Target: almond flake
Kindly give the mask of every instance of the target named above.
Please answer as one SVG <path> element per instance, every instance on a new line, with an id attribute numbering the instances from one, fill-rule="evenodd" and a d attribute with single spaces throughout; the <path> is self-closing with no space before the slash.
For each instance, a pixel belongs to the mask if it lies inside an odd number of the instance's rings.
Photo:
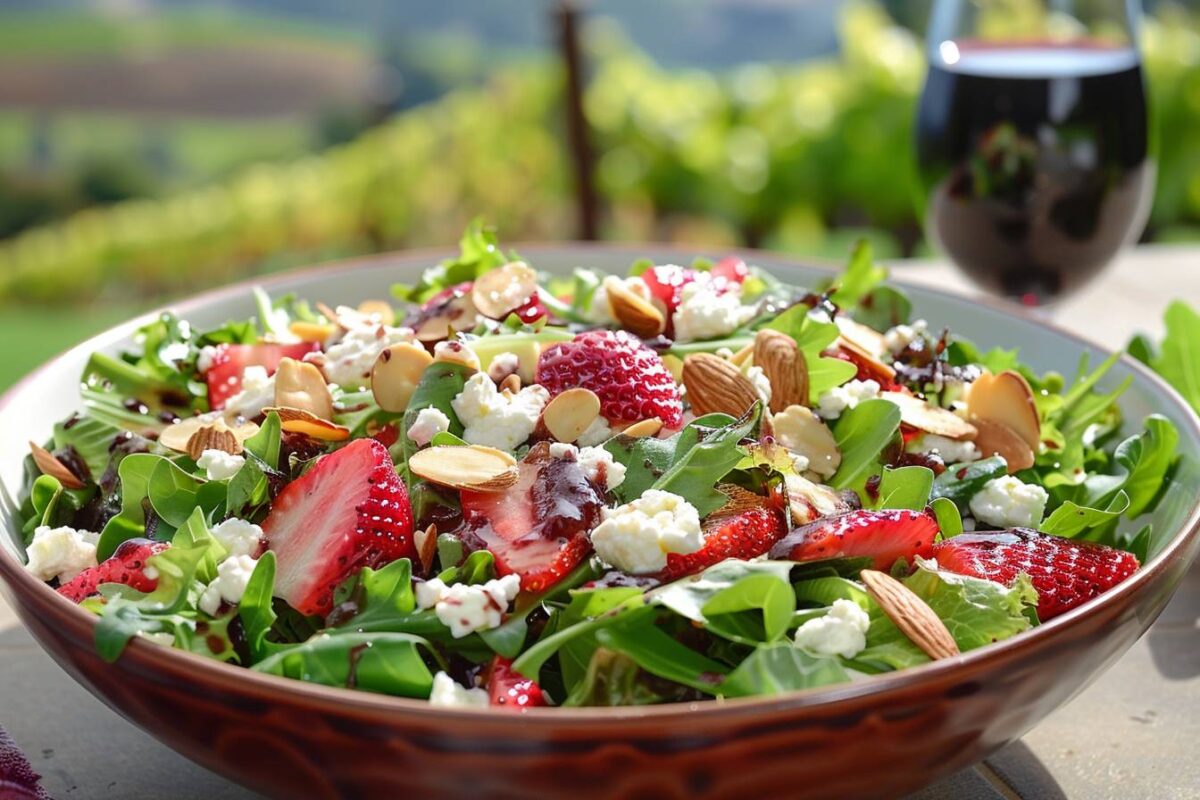
<path id="1" fill-rule="evenodd" d="M 1012 474 L 1033 466 L 1035 462 L 1035 454 L 1024 439 L 1004 423 L 983 419 L 975 418 L 972 423 L 978 431 L 974 441 L 983 458 L 998 455 L 1005 459 L 1008 473 Z"/>
<path id="2" fill-rule="evenodd" d="M 313 364 L 284 357 L 280 362 L 275 374 L 274 406 L 304 410 L 321 419 L 330 420 L 333 415 L 333 401 L 323 374 L 319 368 Z"/>
<path id="3" fill-rule="evenodd" d="M 489 492 L 502 490 L 513 486 L 519 480 L 519 472 L 514 458 L 509 454 L 494 448 L 478 445 L 465 446 L 433 446 L 414 453 L 408 461 L 408 467 L 413 474 L 432 483 L 460 490 Z"/>
<path id="4" fill-rule="evenodd" d="M 312 438 L 324 441 L 344 441 L 350 437 L 350 429 L 318 417 L 307 410 L 287 407 L 264 408 L 264 413 L 275 412 L 279 417 L 283 431 L 303 434 Z"/>
<path id="5" fill-rule="evenodd" d="M 518 261 L 509 263 L 488 271 L 474 281 L 471 291 L 471 297 L 475 307 L 479 312 L 492 319 L 503 320 L 508 314 L 522 305 L 538 291 L 537 277 L 536 272 L 525 263 Z"/>
<path id="6" fill-rule="evenodd" d="M 336 325 L 296 320 L 290 323 L 289 331 L 303 342 L 324 343 L 337 329 Z"/>
<path id="7" fill-rule="evenodd" d="M 429 574 L 437 551 L 437 525 L 431 524 L 424 530 L 414 530 L 414 542 L 423 574 Z"/>
<path id="8" fill-rule="evenodd" d="M 901 582 L 885 573 L 873 570 L 861 570 L 860 577 L 867 592 L 899 630 L 932 659 L 936 660 L 960 655 L 958 645 L 944 623 L 929 606 L 928 604 Z"/>
<path id="9" fill-rule="evenodd" d="M 542 420 L 547 430 L 557 441 L 567 443 L 574 442 L 599 416 L 601 405 L 599 398 L 595 393 L 585 388 L 573 388 L 562 392 L 549 401 L 542 413 Z"/>
<path id="10" fill-rule="evenodd" d="M 968 415 L 973 419 L 987 420 L 1003 424 L 1014 432 L 1036 453 L 1041 445 L 1040 420 L 1032 390 L 1025 378 L 1019 373 L 1010 370 L 994 375 L 985 373 L 972 383 L 966 398 Z"/>
<path id="11" fill-rule="evenodd" d="M 842 456 L 831 430 L 812 410 L 802 405 L 792 405 L 771 417 L 774 439 L 789 451 L 803 456 L 808 459 L 809 469 L 827 479 L 835 474 L 842 461 Z"/>
<path id="12" fill-rule="evenodd" d="M 498 387 L 500 391 L 509 395 L 514 395 L 521 391 L 521 380 L 518 374 L 514 373 L 505 377 L 500 383 Z"/>
<path id="13" fill-rule="evenodd" d="M 359 304 L 357 308 L 358 312 L 368 317 L 375 317 L 381 325 L 392 325 L 395 320 L 395 316 L 393 308 L 387 302 L 380 300 L 366 300 Z"/>
<path id="14" fill-rule="evenodd" d="M 663 427 L 663 421 L 656 417 L 651 417 L 634 423 L 620 430 L 620 435 L 627 436 L 633 438 L 643 438 L 656 436 Z"/>
<path id="15" fill-rule="evenodd" d="M 64 464 L 51 453 L 30 440 L 29 445 L 34 462 L 41 473 L 57 479 L 64 488 L 71 489 L 82 489 L 85 484 Z"/>
<path id="16" fill-rule="evenodd" d="M 881 392 L 880 398 L 888 400 L 900 408 L 902 423 L 920 430 L 953 439 L 973 439 L 977 434 L 977 429 L 970 423 L 948 410 L 932 405 L 926 401 L 913 395 L 901 392 Z"/>
<path id="17" fill-rule="evenodd" d="M 373 366 L 371 374 L 371 386 L 374 399 L 381 409 L 390 413 L 404 412 L 419 383 L 424 370 L 433 362 L 433 357 L 422 347 L 408 343 L 399 343 L 390 346 L 381 351 Z"/>

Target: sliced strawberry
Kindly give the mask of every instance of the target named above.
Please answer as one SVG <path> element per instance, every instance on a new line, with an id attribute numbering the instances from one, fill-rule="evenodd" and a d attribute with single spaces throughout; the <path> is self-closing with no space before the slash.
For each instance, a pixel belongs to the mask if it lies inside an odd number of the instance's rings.
<path id="1" fill-rule="evenodd" d="M 519 574 L 523 591 L 537 593 L 554 585 L 585 559 L 592 549 L 588 533 L 599 521 L 603 498 L 576 460 L 547 459 L 545 446 L 533 450 L 519 466 L 520 478 L 514 486 L 502 492 L 461 492 L 461 503 L 465 525 L 463 540 L 468 547 L 488 550 L 493 554 L 498 574 Z"/>
<path id="2" fill-rule="evenodd" d="M 150 592 L 157 588 L 157 578 L 149 578 L 145 573 L 146 562 L 148 558 L 168 548 L 167 543 L 140 538 L 125 541 L 117 547 L 113 556 L 94 567 L 88 568 L 71 580 L 57 589 L 59 593 L 77 603 L 97 593 L 98 585 L 105 583 L 121 583 L 142 592 Z"/>
<path id="3" fill-rule="evenodd" d="M 768 551 L 787 532 L 783 514 L 777 503 L 737 487 L 721 487 L 731 497 L 730 501 L 726 506 L 710 515 L 703 523 L 704 545 L 700 550 L 689 554 L 668 553 L 667 565 L 656 577 L 664 581 L 672 581 L 696 573 L 727 559 L 751 559 Z"/>
<path id="4" fill-rule="evenodd" d="M 512 660 L 495 655 L 489 668 L 486 684 L 490 705 L 494 707 L 501 707 L 506 710 L 520 712 L 527 708 L 547 705 L 543 692 L 536 682 L 512 670 Z"/>
<path id="5" fill-rule="evenodd" d="M 277 560 L 275 593 L 304 614 L 326 614 L 331 610 L 333 591 L 344 580 L 364 567 L 378 568 L 400 558 L 415 558 L 412 512 L 407 494 L 385 446 L 372 439 L 359 439 L 330 454 L 320 457 L 304 475 L 287 485 L 276 498 L 263 526 L 269 549 L 275 552 Z"/>
<path id="6" fill-rule="evenodd" d="M 745 261 L 735 256 L 730 256 L 720 260 L 713 265 L 710 272 L 714 279 L 726 281 L 730 283 L 742 284 L 749 277 L 750 271 Z"/>
<path id="7" fill-rule="evenodd" d="M 219 410 L 223 408 L 227 400 L 241 391 L 244 371 L 248 366 L 260 366 L 266 369 L 268 375 L 273 374 L 283 358 L 303 359 L 306 354 L 319 351 L 320 347 L 317 343 L 303 342 L 292 344 L 261 343 L 249 345 L 243 344 L 226 344 L 218 345 L 210 367 L 204 374 L 207 382 L 210 410 Z"/>
<path id="8" fill-rule="evenodd" d="M 888 571 L 899 558 L 912 560 L 915 555 L 929 557 L 939 527 L 933 514 L 927 511 L 888 509 L 884 510 L 857 510 L 816 520 L 793 530 L 771 549 L 771 557 L 796 561 L 811 561 L 844 557 L 871 557 L 876 569 Z"/>
<path id="9" fill-rule="evenodd" d="M 697 280 L 700 273 L 696 270 L 676 265 L 653 266 L 640 275 L 650 290 L 651 296 L 661 302 L 666 309 L 668 320 L 680 304 L 683 287 Z"/>
<path id="10" fill-rule="evenodd" d="M 855 377 L 858 381 L 873 380 L 880 384 L 881 391 L 903 391 L 903 387 L 894 380 L 895 376 L 882 371 L 878 364 L 872 362 L 854 351 L 842 347 L 838 347 L 824 354 L 854 364 L 857 369 Z"/>
<path id="11" fill-rule="evenodd" d="M 541 299 L 539 295 L 535 293 L 528 298 L 525 302 L 510 313 L 515 314 L 525 323 L 531 323 L 548 315 L 548 311 Z"/>
<path id="12" fill-rule="evenodd" d="M 1005 531 L 962 534 L 936 544 L 931 551 L 941 568 L 954 573 L 987 579 L 1008 585 L 1021 573 L 1027 574 L 1038 593 L 1038 617 L 1044 622 L 1103 593 L 1136 572 L 1140 562 L 1130 553 L 1094 543 L 1071 540 L 1022 528 Z"/>

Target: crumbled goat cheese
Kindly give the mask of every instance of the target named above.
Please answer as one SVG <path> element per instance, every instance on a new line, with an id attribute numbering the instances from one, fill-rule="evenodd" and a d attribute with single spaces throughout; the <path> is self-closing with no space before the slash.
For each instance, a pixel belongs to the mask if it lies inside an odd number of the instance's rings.
<path id="1" fill-rule="evenodd" d="M 847 658 L 853 658 L 866 648 L 866 633 L 870 623 L 869 616 L 857 603 L 846 599 L 836 599 L 824 616 L 808 620 L 799 627 L 794 638 L 795 646 L 813 655 L 820 656 L 838 655 Z"/>
<path id="2" fill-rule="evenodd" d="M 452 708 L 487 708 L 489 704 L 489 696 L 486 690 L 479 688 L 469 688 L 464 687 L 443 671 L 438 671 L 434 677 L 429 701 L 430 705 Z"/>
<path id="3" fill-rule="evenodd" d="M 615 433 L 606 419 L 602 416 L 598 416 L 576 439 L 576 443 L 580 446 L 597 446 L 609 440 Z"/>
<path id="4" fill-rule="evenodd" d="M 96 553 L 97 533 L 64 526 L 53 528 L 44 525 L 36 528 L 32 541 L 26 549 L 28 560 L 25 569 L 43 582 L 57 577 L 60 582 L 67 582 L 84 570 L 97 564 Z"/>
<path id="5" fill-rule="evenodd" d="M 196 368 L 199 373 L 207 373 L 212 367 L 216 356 L 218 352 L 218 348 L 210 345 L 206 345 L 199 350 L 196 362 Z"/>
<path id="6" fill-rule="evenodd" d="M 447 415 L 439 409 L 434 407 L 426 407 L 419 411 L 416 418 L 407 431 L 408 438 L 420 447 L 427 446 L 435 435 L 449 430 L 450 421 Z"/>
<path id="7" fill-rule="evenodd" d="M 225 520 L 213 527 L 210 531 L 212 535 L 226 550 L 228 557 L 239 556 L 253 556 L 258 553 L 265 538 L 265 534 L 260 526 L 245 520 L 237 518 L 231 518 Z"/>
<path id="8" fill-rule="evenodd" d="M 245 368 L 242 375 L 242 390 L 226 400 L 224 408 L 225 414 L 234 413 L 251 420 L 262 415 L 264 409 L 275 405 L 275 375 L 268 376 L 266 368 L 256 365 L 252 365 Z"/>
<path id="9" fill-rule="evenodd" d="M 257 563 L 256 558 L 243 554 L 230 557 L 221 562 L 217 568 L 217 577 L 204 589 L 197 606 L 208 615 L 215 617 L 223 601 L 233 605 L 240 602 Z"/>
<path id="10" fill-rule="evenodd" d="M 616 508 L 603 510 L 603 520 L 590 534 L 597 554 L 610 565 L 631 574 L 641 574 L 657 572 L 666 566 L 668 553 L 686 554 L 695 552 L 703 546 L 704 540 L 697 509 L 682 497 L 669 492 L 651 489 L 645 492 L 640 498 Z"/>
<path id="11" fill-rule="evenodd" d="M 197 461 L 197 466 L 206 471 L 206 475 L 209 480 L 223 480 L 231 478 L 239 471 L 245 462 L 244 456 L 227 453 L 221 450 L 209 449 L 203 451 Z"/>
<path id="12" fill-rule="evenodd" d="M 818 399 L 817 414 L 825 419 L 836 419 L 846 410 L 853 408 L 862 401 L 878 397 L 881 389 L 880 384 L 874 380 L 869 380 L 864 381 L 856 379 L 822 393 Z"/>
<path id="13" fill-rule="evenodd" d="M 810 468 L 810 459 L 805 455 L 794 452 L 790 454 L 796 473 L 801 474 Z"/>
<path id="14" fill-rule="evenodd" d="M 520 360 L 517 354 L 510 352 L 503 352 L 492 358 L 487 370 L 487 374 L 492 380 L 498 384 L 510 375 L 518 373 L 520 365 Z"/>
<path id="15" fill-rule="evenodd" d="M 898 354 L 919 338 L 923 338 L 929 328 L 926 321 L 922 319 L 914 322 L 910 325 L 901 324 L 891 328 L 883 334 L 884 344 L 892 354 Z"/>
<path id="16" fill-rule="evenodd" d="M 1006 475 L 989 481 L 969 501 L 970 510 L 976 519 L 999 528 L 1020 527 L 1034 527 L 1042 521 L 1049 495 L 1041 486 L 1026 484 L 1013 476 Z"/>
<path id="17" fill-rule="evenodd" d="M 473 632 L 499 627 L 502 623 L 504 614 L 520 589 L 520 577 L 511 573 L 502 578 L 490 580 L 481 585 L 456 584 L 448 586 L 438 578 L 415 584 L 416 602 L 421 609 L 433 608 L 439 620 L 450 629 L 454 638 L 461 638 Z"/>
<path id="18" fill-rule="evenodd" d="M 754 306 L 744 306 L 741 301 L 741 287 L 734 284 L 721 291 L 716 290 L 709 281 L 697 280 L 684 286 L 680 294 L 680 303 L 672 316 L 676 342 L 712 339 L 727 335 L 748 321 L 754 314 Z"/>
<path id="19" fill-rule="evenodd" d="M 578 447 L 572 444 L 555 442 L 550 445 L 550 455 L 555 458 L 571 458 L 578 461 L 587 479 L 597 483 L 603 483 L 607 491 L 613 490 L 624 481 L 626 474 L 626 465 L 615 462 L 610 452 L 601 447 L 591 446 Z"/>
<path id="20" fill-rule="evenodd" d="M 324 353 L 312 353 L 305 356 L 305 360 L 315 364 L 321 369 L 327 381 L 338 385 L 348 390 L 353 390 L 369 386 L 371 370 L 381 351 L 394 344 L 413 341 L 413 331 L 408 328 L 398 328 L 370 323 L 350 329 L 334 343 L 327 345 Z"/>
<path id="21" fill-rule="evenodd" d="M 745 373 L 765 407 L 770 402 L 772 393 L 772 387 L 769 379 L 762 368 L 758 366 L 750 366 Z"/>
<path id="22" fill-rule="evenodd" d="M 973 441 L 960 441 L 934 434 L 927 433 L 909 444 L 908 448 L 909 452 L 936 454 L 947 464 L 963 463 L 977 460 L 981 458 L 981 454 Z"/>
<path id="23" fill-rule="evenodd" d="M 534 430 L 541 413 L 549 399 L 549 393 L 539 385 L 531 385 L 510 396 L 499 392 L 496 385 L 486 374 L 476 373 L 467 380 L 462 391 L 452 400 L 452 407 L 464 427 L 463 439 L 469 443 L 493 447 L 507 451 L 513 450 L 528 439 Z"/>

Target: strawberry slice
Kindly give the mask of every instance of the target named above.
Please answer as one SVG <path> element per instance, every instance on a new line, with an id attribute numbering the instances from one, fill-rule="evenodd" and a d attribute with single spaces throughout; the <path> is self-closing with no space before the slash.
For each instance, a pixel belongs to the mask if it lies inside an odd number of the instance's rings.
<path id="1" fill-rule="evenodd" d="M 461 492 L 461 503 L 465 525 L 462 541 L 473 550 L 486 549 L 493 554 L 497 571 L 501 576 L 514 573 L 520 576 L 522 591 L 539 593 L 554 585 L 585 559 L 591 550 L 589 531 L 599 523 L 603 497 L 592 484 L 576 460 L 548 459 L 548 447 L 534 447 L 519 467 L 519 481 L 504 492 Z"/>
<path id="2" fill-rule="evenodd" d="M 490 705 L 510 711 L 520 712 L 527 708 L 548 705 L 540 686 L 534 681 L 512 670 L 512 660 L 495 655 L 490 665 L 485 686 L 488 692 Z"/>
<path id="3" fill-rule="evenodd" d="M 745 261 L 735 256 L 728 256 L 718 261 L 712 266 L 710 273 L 717 281 L 723 280 L 729 283 L 743 284 L 745 280 L 749 277 L 750 271 Z"/>
<path id="4" fill-rule="evenodd" d="M 949 572 L 992 580 L 1009 586 L 1021 572 L 1027 574 L 1038 593 L 1038 618 L 1045 622 L 1103 593 L 1136 572 L 1140 562 L 1130 553 L 1095 543 L 1071 540 L 1023 528 L 994 532 L 962 534 L 936 544 L 931 552 L 941 568 Z"/>
<path id="5" fill-rule="evenodd" d="M 157 578 L 149 578 L 145 573 L 146 562 L 148 558 L 166 549 L 169 544 L 136 537 L 121 543 L 109 559 L 85 570 L 56 590 L 61 594 L 76 603 L 98 593 L 98 585 L 105 583 L 122 583 L 142 592 L 151 592 L 157 588 Z"/>
<path id="6" fill-rule="evenodd" d="M 869 557 L 873 559 L 875 569 L 886 571 L 901 557 L 911 561 L 916 554 L 929 558 L 939 526 L 932 512 L 895 509 L 880 510 L 857 510 L 816 520 L 793 530 L 771 549 L 771 557 L 796 561 L 810 561 L 844 557 Z"/>
<path id="7" fill-rule="evenodd" d="M 412 512 L 407 494 L 385 446 L 372 439 L 361 439 L 316 460 L 313 466 L 279 493 L 263 526 L 269 549 L 275 552 L 277 560 L 275 593 L 304 614 L 326 614 L 331 610 L 333 591 L 344 580 L 364 567 L 378 568 L 400 558 L 415 558 Z"/>
<path id="8" fill-rule="evenodd" d="M 661 302 L 666 310 L 668 320 L 680 304 L 683 287 L 697 280 L 700 273 L 696 270 L 675 265 L 652 266 L 640 275 L 650 290 L 651 296 Z"/>
<path id="9" fill-rule="evenodd" d="M 655 576 L 666 583 L 696 573 L 727 559 L 751 559 L 768 551 L 787 531 L 783 513 L 776 502 L 735 486 L 724 486 L 720 489 L 731 497 L 729 503 L 709 516 L 703 523 L 704 545 L 700 550 L 689 554 L 668 553 L 666 567 Z"/>
<path id="10" fill-rule="evenodd" d="M 223 408 L 227 400 L 241 391 L 244 371 L 248 366 L 261 366 L 267 370 L 268 375 L 273 374 L 284 357 L 302 360 L 307 353 L 320 351 L 318 343 L 302 342 L 293 344 L 260 343 L 256 344 L 224 344 L 218 345 L 210 367 L 204 374 L 207 382 L 210 410 L 219 410 Z"/>

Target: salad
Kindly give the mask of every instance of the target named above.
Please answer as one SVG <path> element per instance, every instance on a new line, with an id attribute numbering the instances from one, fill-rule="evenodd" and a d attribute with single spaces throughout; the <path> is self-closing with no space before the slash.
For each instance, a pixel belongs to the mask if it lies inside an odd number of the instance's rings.
<path id="1" fill-rule="evenodd" d="M 682 266 L 636 262 L 623 276 L 578 269 L 568 277 L 543 275 L 478 224 L 465 233 L 459 256 L 427 269 L 419 282 L 351 307 L 255 291 L 258 314 L 203 331 L 168 312 L 141 329 L 128 353 L 94 353 L 81 379 L 82 407 L 31 449 L 22 504 L 27 570 L 97 617 L 96 646 L 113 661 L 134 636 L 268 674 L 462 707 L 613 706 L 766 695 L 849 681 L 957 655 L 1019 634 L 1109 590 L 1136 571 L 1151 549 L 1151 527 L 1130 522 L 1154 507 L 1176 464 L 1176 428 L 1160 415 L 1126 425 L 1116 401 L 1127 384 L 1099 388 L 1116 355 L 1071 377 L 1033 373 L 1012 349 L 985 350 L 931 321 L 911 318 L 911 305 L 860 245 L 841 275 L 811 287 L 793 287 L 734 257 Z"/>

